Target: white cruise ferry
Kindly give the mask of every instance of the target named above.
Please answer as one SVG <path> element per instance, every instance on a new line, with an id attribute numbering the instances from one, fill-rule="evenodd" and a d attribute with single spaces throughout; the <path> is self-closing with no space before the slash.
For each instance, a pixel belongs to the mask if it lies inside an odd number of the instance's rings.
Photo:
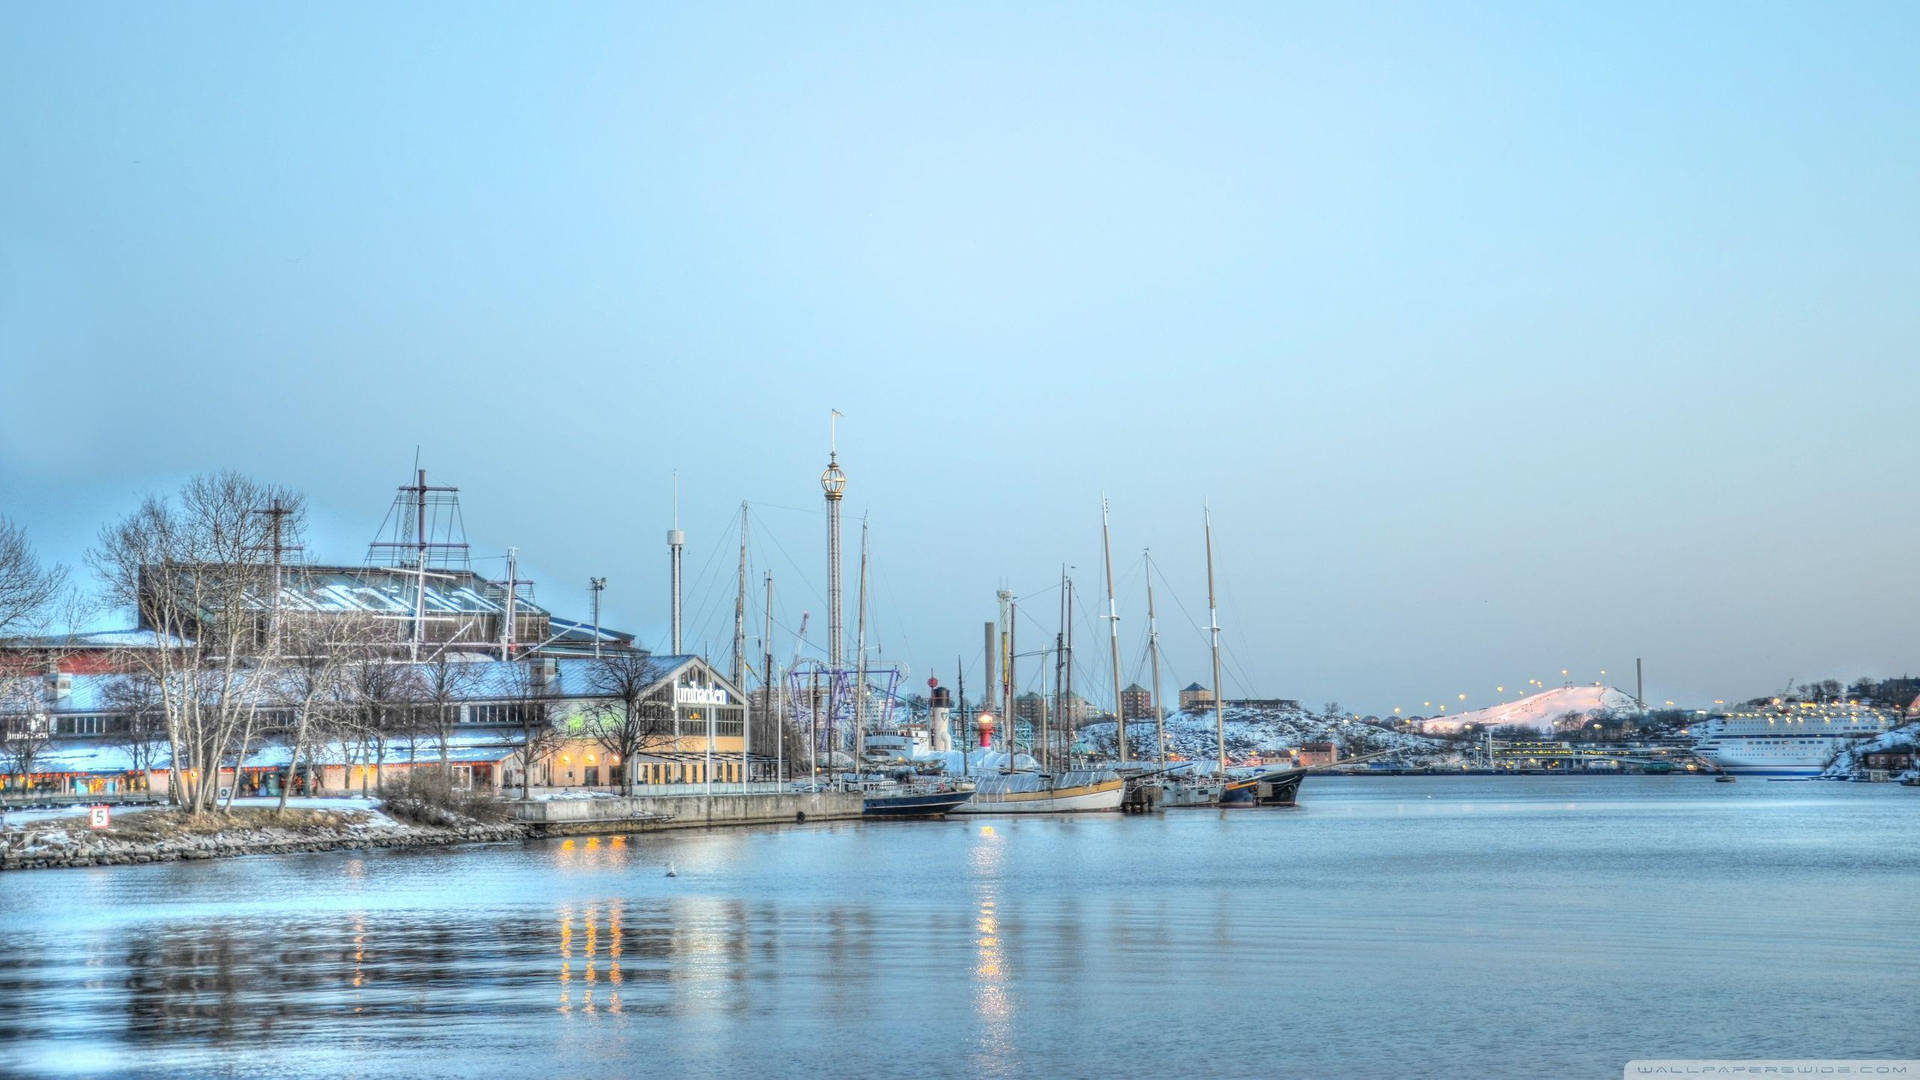
<path id="1" fill-rule="evenodd" d="M 1789 704 L 1713 718 L 1692 727 L 1697 753 L 1728 773 L 1770 776 L 1818 776 L 1848 742 L 1880 734 L 1897 723 L 1888 713 L 1862 704 Z"/>

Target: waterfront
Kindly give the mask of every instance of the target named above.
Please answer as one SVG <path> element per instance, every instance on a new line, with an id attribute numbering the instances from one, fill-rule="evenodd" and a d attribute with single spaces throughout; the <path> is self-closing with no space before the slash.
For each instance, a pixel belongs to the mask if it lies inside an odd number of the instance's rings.
<path id="1" fill-rule="evenodd" d="M 1633 1057 L 1914 1056 L 1909 1018 L 1920 997 L 1911 907 L 1920 861 L 1911 839 L 1920 796 L 1892 785 L 1745 782 L 1720 786 L 1695 777 L 1319 779 L 1309 781 L 1301 809 L 722 830 L 425 850 L 332 853 L 6 875 L 0 895 L 0 1070 L 23 1075 L 279 1076 L 656 1075 L 1127 1076 L 1175 1070 L 1218 1076 L 1526 1075 L 1613 1076 Z"/>

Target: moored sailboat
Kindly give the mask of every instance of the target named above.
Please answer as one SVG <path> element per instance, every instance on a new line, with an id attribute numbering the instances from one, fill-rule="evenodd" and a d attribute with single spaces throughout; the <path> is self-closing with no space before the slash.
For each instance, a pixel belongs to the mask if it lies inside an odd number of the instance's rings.
<path id="1" fill-rule="evenodd" d="M 1111 770 L 1092 769 L 1088 770 L 1070 770 L 1049 774 L 1032 771 L 1007 772 L 978 777 L 970 800 L 950 811 L 960 814 L 1055 813 L 1120 810 L 1125 792 L 1125 778 Z"/>

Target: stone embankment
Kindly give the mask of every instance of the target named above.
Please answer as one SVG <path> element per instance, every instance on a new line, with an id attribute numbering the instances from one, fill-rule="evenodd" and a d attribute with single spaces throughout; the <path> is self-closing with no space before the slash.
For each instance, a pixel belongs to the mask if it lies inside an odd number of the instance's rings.
<path id="1" fill-rule="evenodd" d="M 474 823 L 426 827 L 372 819 L 370 814 L 352 812 L 329 814 L 326 821 L 310 813 L 299 824 L 276 824 L 260 815 L 213 830 L 195 827 L 168 811 L 129 815 L 123 820 L 140 823 L 134 830 L 89 830 L 84 819 L 69 819 L 56 825 L 0 833 L 0 870 L 39 869 L 123 865 L 255 855 L 379 848 L 411 848 L 525 839 L 528 829 L 517 823 Z"/>

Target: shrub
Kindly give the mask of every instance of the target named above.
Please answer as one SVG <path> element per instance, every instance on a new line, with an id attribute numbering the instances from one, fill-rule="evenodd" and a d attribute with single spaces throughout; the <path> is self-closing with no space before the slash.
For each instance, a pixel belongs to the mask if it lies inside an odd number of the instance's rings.
<path id="1" fill-rule="evenodd" d="M 403 779 L 387 783 L 380 790 L 383 810 L 392 817 L 421 825 L 438 826 L 454 826 L 475 822 L 500 822 L 508 819 L 508 808 L 499 800 L 484 792 L 456 788 L 435 769 L 415 769 L 408 772 Z"/>

